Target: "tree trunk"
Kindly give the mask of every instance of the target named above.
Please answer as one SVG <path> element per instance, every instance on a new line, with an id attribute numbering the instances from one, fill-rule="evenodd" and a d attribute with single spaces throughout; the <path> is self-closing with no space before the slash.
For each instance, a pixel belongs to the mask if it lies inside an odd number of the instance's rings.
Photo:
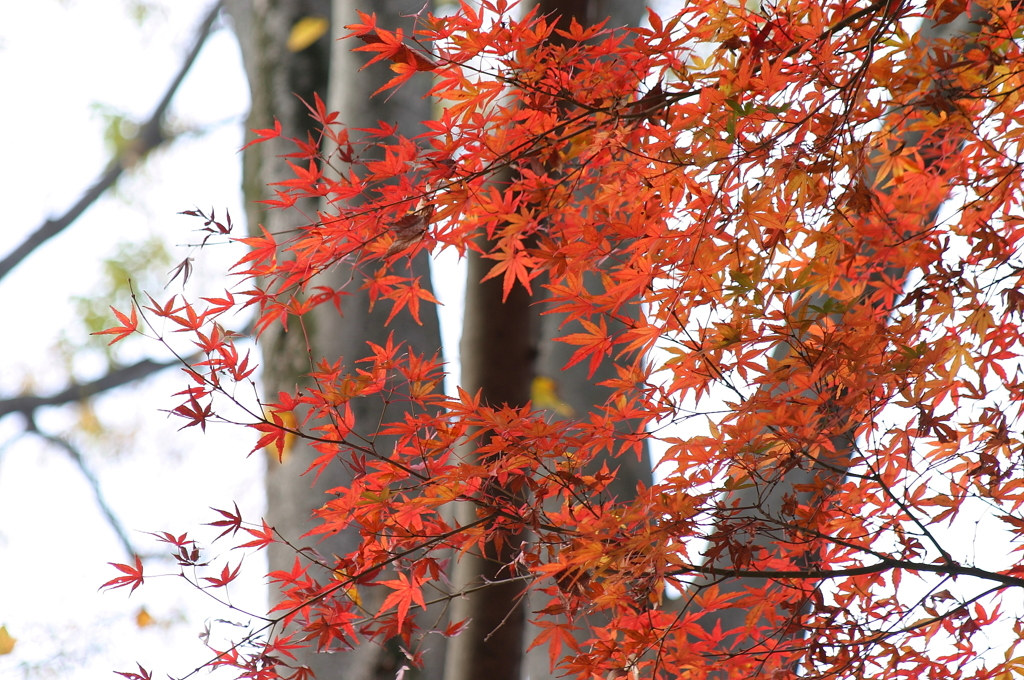
<path id="1" fill-rule="evenodd" d="M 563 370 L 575 349 L 551 339 L 583 329 L 578 322 L 564 326 L 564 314 L 541 314 L 543 293 L 531 297 L 518 283 L 504 302 L 500 277 L 481 283 L 493 263 L 470 251 L 462 348 L 462 387 L 471 395 L 480 389 L 483 400 L 491 406 L 523 406 L 530 398 L 534 377 L 553 379 L 566 409 L 560 417 L 583 417 L 605 402 L 611 390 L 597 384 L 616 375 L 613 364 L 605 362 L 592 377 L 584 364 Z M 526 621 L 528 597 L 525 584 L 506 580 L 513 575 L 510 564 L 526 536 L 515 536 L 493 554 L 464 556 L 456 565 L 452 580 L 455 593 L 492 582 L 506 581 L 452 600 L 451 620 L 470 620 L 466 629 L 449 643 L 444 680 L 518 680 L 527 676 L 533 680 L 551 677 L 547 646 L 536 647 L 523 660 L 525 646 L 536 636 Z M 538 12 L 556 19 L 565 30 L 573 19 L 586 26 L 608 19 L 608 27 L 638 26 L 645 4 L 631 0 L 538 0 Z M 634 456 L 605 462 L 619 473 L 608 491 L 622 502 L 634 498 L 639 481 L 649 485 L 652 471 L 646 456 L 639 459 Z M 460 523 L 476 520 L 476 509 L 465 503 L 460 508 Z M 480 242 L 486 252 L 488 243 Z"/>
<path id="2" fill-rule="evenodd" d="M 525 619 L 524 584 L 508 580 L 513 574 L 511 565 L 524 536 L 508 536 L 501 546 L 484 555 L 466 554 L 457 561 L 452 578 L 454 592 L 500 582 L 455 599 L 451 602 L 450 615 L 453 621 L 468 620 L 468 626 L 448 643 L 444 680 L 471 680 L 477 678 L 492 680 L 520 680 Z M 500 277 L 480 282 L 492 265 L 472 250 L 469 256 L 463 332 L 461 345 L 462 387 L 471 394 L 480 391 L 483 401 L 490 406 L 522 407 L 529 401 L 536 347 L 535 336 L 536 321 L 531 297 L 521 285 L 514 286 L 506 300 L 502 301 L 502 281 Z M 456 520 L 465 525 L 477 519 L 475 506 L 465 502 L 458 507 Z M 474 457 L 470 445 L 466 445 L 462 454 L 467 458 Z"/>
<path id="3" fill-rule="evenodd" d="M 382 27 L 411 26 L 410 16 L 425 8 L 421 0 L 362 2 L 319 0 L 229 0 L 228 5 L 239 39 L 254 101 L 248 123 L 249 128 L 272 128 L 275 118 L 281 122 L 283 135 L 303 140 L 316 129 L 303 101 L 312 103 L 315 92 L 340 116 L 339 122 L 351 129 L 376 126 L 378 120 L 399 125 L 403 135 L 412 137 L 431 112 L 429 100 L 423 99 L 430 81 L 415 78 L 398 92 L 370 97 L 392 75 L 384 63 L 359 71 L 369 57 L 352 51 L 353 43 L 336 40 L 347 33 L 343 26 L 359 21 L 355 9 L 376 13 Z M 340 316 L 331 305 L 322 305 L 285 333 L 275 326 L 261 336 L 264 391 L 272 402 L 279 391 L 291 392 L 308 383 L 305 377 L 318 359 L 344 360 L 345 370 L 353 370 L 353 363 L 369 354 L 368 342 L 384 345 L 390 335 L 410 351 L 430 356 L 441 350 L 439 327 L 435 308 L 423 309 L 421 327 L 407 314 L 398 314 L 387 327 L 388 303 L 378 304 L 372 312 L 358 273 L 342 262 L 330 272 L 320 275 L 316 284 L 346 291 Z M 355 529 L 341 532 L 320 541 L 300 538 L 316 525 L 311 514 L 328 500 L 326 490 L 349 484 L 349 469 L 339 462 L 329 465 L 316 482 L 302 474 L 318 453 L 297 439 L 282 462 L 272 455 L 267 470 L 267 521 L 296 547 L 315 550 L 325 564 L 333 564 L 333 556 L 351 552 L 360 542 Z M 293 211 L 265 210 L 254 203 L 273 194 L 267 185 L 291 176 L 282 154 L 295 151 L 286 141 L 275 140 L 250 147 L 244 157 L 244 178 L 251 230 L 260 222 L 271 232 L 282 233 L 315 220 L 319 206 L 314 200 L 302 201 Z M 393 677 L 406 660 L 399 649 L 366 644 L 343 654 L 318 653 L 310 649 L 296 650 L 297 664 L 309 666 L 320 680 L 369 680 Z M 354 400 L 351 405 L 356 421 L 356 434 L 372 441 L 378 450 L 387 453 L 390 441 L 375 432 L 382 419 L 400 420 L 402 407 L 375 397 Z M 331 18 L 331 30 L 308 48 L 292 53 L 286 46 L 291 29 L 299 19 L 311 16 Z M 290 570 L 297 554 L 293 547 L 275 542 L 269 549 L 270 570 Z M 414 261 L 412 276 L 421 276 L 421 286 L 429 288 L 429 263 L 425 254 Z M 367 606 L 372 610 L 378 587 L 362 593 Z"/>

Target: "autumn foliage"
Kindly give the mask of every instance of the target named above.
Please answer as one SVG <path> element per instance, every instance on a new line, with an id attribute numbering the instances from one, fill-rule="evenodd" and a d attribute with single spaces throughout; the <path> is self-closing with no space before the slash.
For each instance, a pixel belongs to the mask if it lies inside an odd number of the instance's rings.
<path id="1" fill-rule="evenodd" d="M 394 88 L 418 72 L 431 72 L 443 113 L 416 139 L 384 122 L 369 130 L 347 131 L 318 99 L 308 105 L 323 138 L 295 141 L 292 178 L 281 178 L 269 207 L 286 210 L 301 198 L 321 198 L 324 210 L 300 230 L 241 238 L 251 248 L 234 270 L 246 283 L 218 299 L 150 301 L 118 315 L 114 340 L 157 320 L 193 337 L 206 359 L 191 366 L 175 414 L 202 428 L 255 368 L 220 322 L 239 309 L 256 309 L 256 335 L 277 323 L 301 334 L 303 316 L 319 305 L 336 305 L 347 290 L 324 287 L 316 275 L 346 260 L 361 272 L 373 303 L 416 318 L 436 300 L 404 264 L 420 251 L 480 249 L 505 289 L 540 291 L 584 330 L 560 338 L 576 349 L 569 364 L 618 361 L 611 399 L 591 413 L 555 420 L 549 410 L 486 403 L 476 394 L 444 395 L 440 357 L 415 355 L 397 342 L 367 347 L 365 356 L 315 358 L 309 386 L 248 408 L 258 447 L 284 451 L 289 437 L 307 437 L 321 454 L 308 473 L 348 465 L 354 481 L 325 497 L 315 534 L 358 528 L 361 545 L 331 562 L 297 554 L 293 569 L 269 575 L 283 594 L 256 653 L 225 649 L 215 663 L 237 665 L 244 677 L 289 677 L 289 650 L 299 644 L 334 650 L 397 638 L 415 660 L 426 631 L 418 610 L 454 597 L 444 576 L 463 552 L 493 554 L 507 537 L 528 531 L 531 538 L 503 573 L 543 605 L 530 615 L 555 667 L 572 678 L 703 678 L 712 668 L 723 677 L 1019 677 L 1024 663 L 1013 649 L 1024 632 L 1024 562 L 1013 542 L 1024 537 L 1024 446 L 1021 439 L 1024 197 L 1021 20 L 1012 5 L 986 3 L 968 34 L 928 43 L 915 34 L 915 18 L 950 22 L 966 7 L 959 3 L 829 2 L 744 3 L 700 0 L 670 18 L 650 13 L 648 29 L 572 26 L 562 31 L 534 12 L 517 21 L 504 1 L 484 2 L 447 17 L 421 16 L 414 36 L 385 31 L 363 14 L 351 44 L 392 65 Z M 626 501 L 606 493 L 617 467 L 591 461 L 638 456 L 649 443 L 661 443 L 657 482 Z M 406 404 L 409 414 L 378 429 L 399 443 L 386 450 L 353 435 L 352 401 L 369 394 Z M 215 524 L 253 550 L 285 537 L 224 510 Z M 998 519 L 1004 530 L 980 550 L 948 532 L 963 515 Z M 237 560 L 214 569 L 200 586 L 221 589 L 237 575 Z M 142 564 L 123 566 L 109 587 L 141 585 Z M 195 563 L 187 537 L 165 536 L 183 565 Z M 370 587 L 387 591 L 380 610 L 366 611 L 360 594 Z M 475 522 L 457 523 L 452 509 L 460 503 L 475 507 Z M 723 628 L 718 611 L 745 611 L 735 627 Z M 442 634 L 458 634 L 462 621 L 441 621 Z M 259 141 L 279 137 L 281 128 L 255 131 Z"/>

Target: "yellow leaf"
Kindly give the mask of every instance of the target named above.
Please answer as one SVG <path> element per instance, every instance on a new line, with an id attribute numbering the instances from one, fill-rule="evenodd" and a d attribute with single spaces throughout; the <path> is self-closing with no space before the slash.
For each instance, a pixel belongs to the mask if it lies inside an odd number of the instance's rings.
<path id="1" fill-rule="evenodd" d="M 139 628 L 144 628 L 153 624 L 155 620 L 148 612 L 145 607 L 141 607 L 135 617 L 136 623 Z"/>
<path id="2" fill-rule="evenodd" d="M 539 375 L 533 379 L 531 386 L 531 400 L 535 408 L 550 409 L 563 416 L 571 418 L 574 414 L 574 409 L 567 403 L 561 400 L 557 393 L 557 382 L 550 377 Z"/>
<path id="3" fill-rule="evenodd" d="M 78 429 L 91 436 L 98 436 L 104 433 L 104 427 L 92 407 L 90 402 L 86 401 L 80 404 Z"/>
<path id="4" fill-rule="evenodd" d="M 5 655 L 11 653 L 15 646 L 17 639 L 12 637 L 8 632 L 5 626 L 0 626 L 0 655 Z"/>
<path id="5" fill-rule="evenodd" d="M 345 589 L 345 593 L 352 602 L 358 607 L 362 607 L 362 603 L 360 594 L 356 586 L 353 584 Z M 346 581 L 350 578 L 344 570 L 338 569 L 333 572 L 334 578 L 339 581 Z"/>
<path id="6" fill-rule="evenodd" d="M 287 49 L 294 53 L 304 50 L 313 44 L 329 30 L 329 21 L 326 17 L 314 16 L 307 16 L 300 19 L 293 25 L 286 44 Z"/>
<path id="7" fill-rule="evenodd" d="M 294 444 L 295 436 L 291 431 L 285 434 L 281 447 L 278 445 L 276 440 L 264 448 L 272 460 L 276 460 L 283 464 L 286 461 Z M 294 414 L 290 411 L 281 411 L 276 413 L 281 419 L 281 424 L 290 430 L 295 430 L 297 427 L 297 420 Z"/>

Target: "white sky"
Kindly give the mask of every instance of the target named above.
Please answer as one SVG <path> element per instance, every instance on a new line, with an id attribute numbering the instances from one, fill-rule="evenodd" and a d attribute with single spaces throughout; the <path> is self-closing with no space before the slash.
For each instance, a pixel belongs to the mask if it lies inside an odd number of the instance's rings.
<path id="1" fill-rule="evenodd" d="M 118 574 L 107 563 L 127 558 L 102 516 L 84 479 L 65 453 L 31 436 L 19 436 L 24 424 L 11 415 L 0 423 L 0 622 L 18 641 L 13 653 L 0 658 L 0 678 L 38 677 L 83 678 L 112 677 L 112 670 L 134 670 L 136 661 L 163 674 L 184 675 L 209 657 L 197 637 L 206 620 L 228 614 L 177 579 L 151 579 L 129 598 L 125 590 L 99 594 L 98 586 Z M 0 175 L 5 211 L 0 253 L 5 254 L 47 218 L 61 214 L 101 172 L 109 157 L 103 143 L 103 121 L 91 108 L 99 103 L 145 121 L 179 66 L 210 0 L 152 2 L 160 10 L 140 27 L 130 18 L 130 0 L 0 2 L 0 86 L 5 104 L 0 110 Z M 172 245 L 194 241 L 195 220 L 175 214 L 193 207 L 228 209 L 241 218 L 239 149 L 248 95 L 234 37 L 227 29 L 213 34 L 173 103 L 173 118 L 182 125 L 204 127 L 224 120 L 204 135 L 180 141 L 156 155 L 118 187 L 0 283 L 0 310 L 5 321 L 0 368 L 0 395 L 9 396 L 30 382 L 42 394 L 63 387 L 65 376 L 51 349 L 61 330 L 72 326 L 69 296 L 87 294 L 99 278 L 99 263 L 119 241 L 160 234 Z M 184 382 L 171 372 L 136 389 L 97 400 L 97 413 L 113 437 L 105 444 L 85 442 L 81 447 L 115 510 L 143 553 L 164 551 L 142 532 L 164 530 L 182 533 L 216 518 L 207 506 L 228 507 L 236 499 L 248 520 L 257 521 L 262 512 L 261 457 L 245 458 L 248 446 L 239 446 L 237 432 L 214 428 L 204 437 L 199 431 L 175 432 L 178 425 L 159 412 Z M 235 603 L 261 611 L 265 599 L 260 582 L 266 566 L 249 559 L 243 572 L 249 579 L 230 591 Z M 59 435 L 73 424 L 78 412 L 71 407 L 39 414 L 40 428 Z M 223 271 L 238 253 L 222 247 L 197 258 L 207 271 Z M 168 358 L 155 343 L 140 341 L 128 353 Z M 134 617 L 144 606 L 157 622 L 140 630 Z M 173 564 L 148 563 L 147 573 L 173 573 Z M 80 380 L 96 377 L 83 365 Z M 126 299 L 110 302 L 126 309 Z"/>

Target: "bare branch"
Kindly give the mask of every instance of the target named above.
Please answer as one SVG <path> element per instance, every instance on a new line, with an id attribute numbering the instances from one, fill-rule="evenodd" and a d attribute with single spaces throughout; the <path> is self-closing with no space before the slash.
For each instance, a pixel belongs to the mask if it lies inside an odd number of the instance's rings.
<path id="1" fill-rule="evenodd" d="M 1024 587 L 1024 578 L 960 564 L 956 562 L 932 563 L 915 562 L 897 559 L 884 559 L 877 563 L 863 566 L 834 569 L 822 569 L 816 568 L 785 570 L 716 568 L 707 566 L 685 565 L 669 574 L 676 576 L 682 576 L 692 574 L 702 574 L 725 578 L 732 578 L 736 577 L 749 578 L 809 580 L 821 580 L 873 574 L 899 569 L 911 572 L 925 572 L 951 576 L 970 576 L 999 583 L 1005 586 Z"/>
<path id="2" fill-rule="evenodd" d="M 43 439 L 63 449 L 71 458 L 87 481 L 94 495 L 96 503 L 111 528 L 117 536 L 128 557 L 133 558 L 139 555 L 129 538 L 122 524 L 108 504 L 100 486 L 98 479 L 86 463 L 79 450 L 63 437 L 47 434 L 39 430 L 34 422 L 30 420 L 28 430 Z"/>
<path id="3" fill-rule="evenodd" d="M 132 365 L 113 370 L 95 381 L 81 385 L 73 384 L 59 393 L 49 396 L 27 395 L 0 400 L 0 418 L 11 413 L 22 413 L 30 422 L 37 408 L 49 406 L 58 406 L 74 402 L 82 401 L 102 392 L 139 380 L 164 369 L 184 365 L 177 359 L 166 362 L 159 362 L 145 359 Z M 196 357 L 189 357 L 184 360 L 190 364 Z"/>
<path id="4" fill-rule="evenodd" d="M 137 136 L 109 162 L 107 167 L 97 180 L 65 214 L 57 218 L 48 220 L 0 262 L 0 280 L 4 277 L 39 246 L 69 226 L 108 189 L 114 185 L 122 173 L 169 139 L 162 129 L 163 119 L 176 92 L 196 59 L 210 32 L 223 4 L 223 0 L 217 0 L 198 30 L 194 44 L 149 120 L 141 126 Z"/>

